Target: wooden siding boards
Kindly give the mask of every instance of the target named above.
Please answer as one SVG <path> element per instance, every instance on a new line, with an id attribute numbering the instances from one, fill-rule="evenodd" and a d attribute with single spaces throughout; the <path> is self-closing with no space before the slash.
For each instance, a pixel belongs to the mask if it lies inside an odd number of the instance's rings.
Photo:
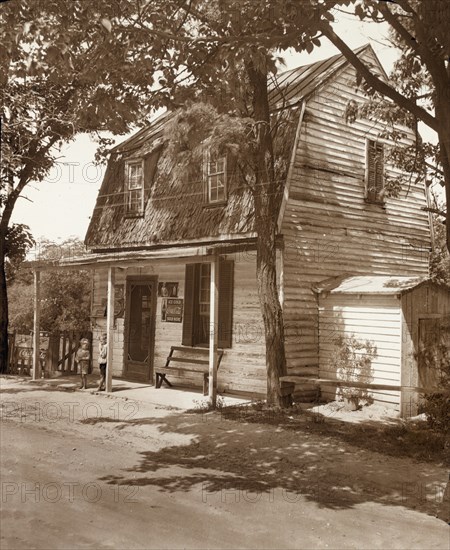
<path id="1" fill-rule="evenodd" d="M 403 190 L 399 199 L 386 199 L 385 208 L 365 202 L 365 138 L 377 139 L 384 126 L 371 120 L 358 119 L 352 124 L 346 124 L 344 116 L 345 108 L 350 98 L 362 104 L 366 99 L 361 91 L 356 89 L 356 72 L 349 64 L 344 65 L 320 87 L 313 90 L 307 101 L 291 179 L 287 184 L 289 192 L 281 227 L 284 238 L 284 315 L 286 323 L 299 328 L 286 331 L 286 349 L 288 372 L 307 373 L 314 367 L 318 373 L 319 355 L 319 331 L 317 299 L 310 286 L 318 281 L 345 273 L 367 275 L 371 274 L 420 276 L 428 274 L 428 253 L 430 244 L 429 217 L 422 209 L 426 204 L 425 191 L 423 187 L 412 182 L 409 191 Z M 359 53 L 362 58 L 374 64 L 379 63 L 370 47 Z M 408 135 L 407 142 L 412 144 L 414 137 L 410 130 L 402 128 Z M 393 175 L 395 171 L 387 166 L 387 173 Z"/>
<path id="2" fill-rule="evenodd" d="M 425 190 L 414 182 L 396 198 L 388 198 L 383 207 L 365 202 L 365 138 L 378 139 L 383 127 L 380 123 L 359 118 L 352 124 L 345 123 L 344 112 L 349 99 L 362 103 L 367 99 L 356 86 L 356 72 L 341 55 L 281 75 L 271 94 L 271 103 L 282 111 L 286 105 L 295 105 L 287 119 L 283 153 L 289 167 L 279 225 L 285 248 L 277 258 L 285 323 L 286 354 L 289 374 L 319 374 L 319 361 L 329 356 L 330 348 L 325 343 L 319 353 L 319 343 L 334 322 L 330 312 L 323 310 L 323 324 L 319 329 L 318 300 L 311 287 L 325 278 L 345 274 L 422 276 L 427 274 L 430 237 L 428 216 L 421 208 L 426 205 Z M 193 191 L 191 182 L 176 182 L 170 175 L 170 163 L 163 146 L 163 127 L 169 116 L 137 134 L 113 151 L 86 238 L 87 245 L 93 250 L 164 247 L 171 244 L 204 242 L 254 235 L 252 198 L 233 172 L 231 177 L 229 201 L 225 207 L 209 209 L 201 205 L 202 186 Z M 256 287 L 254 257 L 230 255 L 235 261 L 233 332 L 232 348 L 226 352 L 219 371 L 219 390 L 237 390 L 265 394 L 266 388 L 264 335 Z M 377 307 L 367 305 L 357 313 L 351 308 L 340 310 L 349 327 L 359 328 L 361 335 L 376 333 L 382 353 L 377 364 L 380 380 L 397 380 L 392 373 L 392 361 L 399 360 L 398 333 L 399 314 L 393 315 L 387 305 L 380 321 Z M 146 189 L 148 198 L 145 214 L 142 218 L 128 218 L 123 216 L 123 166 L 125 159 L 145 157 L 152 166 L 158 155 L 155 178 Z M 146 262 L 141 269 L 119 270 L 117 283 L 123 282 L 126 274 L 145 273 L 158 276 L 160 280 L 177 280 L 181 298 L 184 291 L 184 265 L 181 259 L 179 264 L 152 266 Z M 156 331 L 155 366 L 164 361 L 171 345 L 181 344 L 181 324 L 161 323 L 158 309 Z M 113 372 L 120 375 L 123 361 L 123 319 L 117 321 Z M 377 66 L 378 61 L 371 47 L 362 47 L 357 52 L 363 59 Z M 96 274 L 96 292 L 106 296 L 106 277 Z M 407 135 L 405 143 L 412 144 L 415 136 L 410 130 L 403 128 Z M 191 380 L 187 374 L 184 381 L 200 386 L 200 379 Z M 386 399 L 398 406 L 398 397 L 387 395 Z M 387 166 L 388 176 L 398 174 L 397 170 Z M 100 317 L 97 321 L 100 332 L 104 320 Z"/>
<path id="3" fill-rule="evenodd" d="M 450 323 L 450 288 L 415 278 L 375 277 L 347 277 L 340 282 L 325 281 L 319 285 L 319 342 L 320 378 L 336 379 L 336 374 L 331 367 L 331 360 L 335 351 L 335 339 L 339 336 L 349 336 L 353 334 L 360 340 L 369 340 L 377 346 L 378 355 L 373 364 L 374 378 L 372 382 L 403 387 L 401 392 L 397 391 L 381 390 L 371 392 L 375 400 L 394 407 L 407 417 L 418 413 L 418 394 L 413 388 L 422 387 L 416 353 L 419 348 L 419 327 L 422 319 L 438 319 Z M 322 389 L 323 396 L 330 399 L 335 398 L 336 392 L 334 387 L 324 385 Z"/>
<path id="4" fill-rule="evenodd" d="M 266 378 L 264 332 L 256 287 L 255 268 L 255 254 L 246 253 L 245 256 L 237 254 L 225 256 L 229 260 L 234 260 L 234 279 L 232 347 L 225 350 L 218 374 L 218 389 L 222 392 L 242 392 L 259 396 L 265 396 L 267 387 Z M 117 269 L 116 284 L 125 284 L 127 276 L 138 275 L 142 277 L 149 276 L 157 276 L 159 281 L 178 282 L 178 297 L 184 298 L 185 265 L 180 259 L 180 263 L 154 265 L 143 263 L 141 268 Z M 154 367 L 164 365 L 171 346 L 181 345 L 183 323 L 161 322 L 161 299 L 157 299 L 154 362 Z M 115 377 L 123 377 L 124 319 L 118 319 L 114 333 L 114 350 L 113 373 Z M 94 304 L 100 304 L 106 296 L 107 288 L 107 271 L 99 269 L 94 274 Z M 169 379 L 177 386 L 202 387 L 202 377 L 191 373 L 184 373 L 182 379 L 172 375 Z M 98 341 L 98 337 L 106 326 L 106 319 L 101 315 L 95 318 L 94 341 Z M 94 365 L 96 365 L 98 350 L 94 349 Z"/>
<path id="5" fill-rule="evenodd" d="M 326 297 L 319 297 L 320 328 L 319 335 L 320 378 L 327 378 L 336 379 L 336 374 L 331 367 L 331 361 L 335 352 L 335 339 L 340 336 L 349 336 L 353 334 L 360 340 L 369 340 L 377 346 L 378 357 L 372 362 L 373 374 L 372 383 L 400 385 L 401 339 L 401 329 L 400 300 L 394 295 L 384 296 L 341 295 L 337 294 Z M 378 391 L 373 393 L 376 400 L 388 403 L 398 409 L 400 401 L 399 392 Z M 322 391 L 325 397 L 334 398 L 336 394 L 335 388 L 323 386 Z"/>
<path id="6" fill-rule="evenodd" d="M 419 348 L 419 326 L 420 320 L 431 316 L 437 316 L 442 319 L 450 326 L 450 289 L 426 283 L 411 291 L 406 293 L 402 296 L 401 311 L 401 341 L 402 345 L 401 364 L 401 382 L 402 386 L 420 387 L 419 372 L 419 367 L 416 355 Z M 415 415 L 418 409 L 418 395 L 406 389 L 402 391 L 402 414 L 406 416 Z"/>

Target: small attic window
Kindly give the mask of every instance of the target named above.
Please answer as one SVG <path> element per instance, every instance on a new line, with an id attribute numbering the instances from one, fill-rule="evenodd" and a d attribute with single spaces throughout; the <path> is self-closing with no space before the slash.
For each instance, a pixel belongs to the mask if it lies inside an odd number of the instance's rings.
<path id="1" fill-rule="evenodd" d="M 227 199 L 227 160 L 226 156 L 213 156 L 208 152 L 205 156 L 205 202 L 208 204 L 217 205 L 225 203 Z"/>
<path id="2" fill-rule="evenodd" d="M 134 215 L 138 216 L 143 214 L 144 210 L 144 165 L 143 160 L 138 160 L 134 161 L 128 161 L 125 165 L 125 190 L 126 212 L 129 215 Z"/>
<path id="3" fill-rule="evenodd" d="M 378 141 L 367 139 L 366 144 L 366 201 L 371 203 L 384 204 L 384 144 Z"/>

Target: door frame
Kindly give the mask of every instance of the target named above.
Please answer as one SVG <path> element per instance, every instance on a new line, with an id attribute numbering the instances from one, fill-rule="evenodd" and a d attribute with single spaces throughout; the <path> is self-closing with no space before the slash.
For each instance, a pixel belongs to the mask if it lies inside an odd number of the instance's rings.
<path id="1" fill-rule="evenodd" d="M 124 330 L 124 378 L 136 381 L 136 378 L 130 377 L 128 373 L 128 346 L 129 334 L 128 334 L 130 315 L 131 303 L 130 294 L 131 296 L 131 283 L 152 284 L 152 306 L 150 324 L 150 343 L 148 361 L 148 373 L 144 380 L 146 382 L 154 383 L 154 357 L 155 343 L 156 323 L 157 299 L 158 277 L 153 275 L 131 275 L 126 277 L 125 286 L 125 307 Z"/>

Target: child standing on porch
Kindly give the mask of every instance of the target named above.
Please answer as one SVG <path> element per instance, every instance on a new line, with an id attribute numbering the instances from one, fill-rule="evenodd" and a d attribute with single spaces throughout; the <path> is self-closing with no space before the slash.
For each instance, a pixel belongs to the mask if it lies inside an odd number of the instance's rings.
<path id="1" fill-rule="evenodd" d="M 100 372 L 101 377 L 99 382 L 98 391 L 101 391 L 105 389 L 105 385 L 107 364 L 107 334 L 103 333 L 100 340 L 99 345 L 99 349 L 98 360 Z"/>
<path id="2" fill-rule="evenodd" d="M 81 384 L 80 389 L 87 389 L 87 377 L 91 358 L 89 348 L 89 343 L 88 339 L 84 338 L 80 340 L 81 347 L 77 351 L 75 359 L 80 369 L 81 380 Z"/>

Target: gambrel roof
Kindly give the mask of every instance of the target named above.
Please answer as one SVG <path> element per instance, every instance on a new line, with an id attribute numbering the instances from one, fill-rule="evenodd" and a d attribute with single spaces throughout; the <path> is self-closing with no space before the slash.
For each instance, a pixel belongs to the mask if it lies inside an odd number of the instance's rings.
<path id="1" fill-rule="evenodd" d="M 128 250 L 229 241 L 246 238 L 255 238 L 253 201 L 250 191 L 240 178 L 238 168 L 230 163 L 227 203 L 222 206 L 208 207 L 203 200 L 204 195 L 202 167 L 199 166 L 195 177 L 186 178 L 183 182 L 172 175 L 173 161 L 165 146 L 164 129 L 173 114 L 167 113 L 112 150 L 85 240 L 87 246 L 94 251 Z M 284 183 L 290 162 L 303 99 L 330 78 L 347 63 L 341 54 L 325 60 L 280 74 L 271 86 L 270 100 L 277 117 L 284 117 L 278 131 L 275 145 L 278 165 L 282 166 L 280 178 Z M 140 217 L 127 216 L 125 209 L 125 161 L 134 159 L 144 159 L 144 188 L 145 208 L 144 215 Z M 354 51 L 359 54 L 371 47 L 367 45 Z"/>

